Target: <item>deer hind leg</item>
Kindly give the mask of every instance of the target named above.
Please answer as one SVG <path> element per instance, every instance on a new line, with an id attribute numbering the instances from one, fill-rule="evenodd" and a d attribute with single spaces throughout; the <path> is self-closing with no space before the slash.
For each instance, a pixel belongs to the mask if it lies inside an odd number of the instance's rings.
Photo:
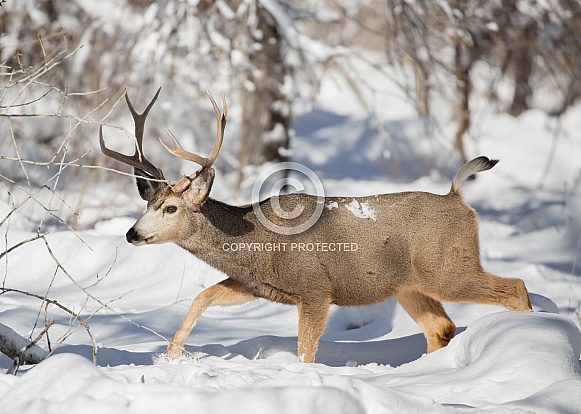
<path id="1" fill-rule="evenodd" d="M 485 278 L 491 286 L 494 286 L 493 290 L 494 294 L 497 299 L 497 303 L 503 306 L 509 310 L 518 311 L 531 312 L 533 311 L 524 281 L 518 278 L 504 278 L 485 272 Z"/>
<path id="2" fill-rule="evenodd" d="M 324 330 L 326 325 L 330 301 L 322 301 L 324 302 L 312 303 L 301 302 L 297 304 L 298 310 L 298 356 L 300 361 L 310 363 L 314 362 L 316 352 L 318 348 L 319 340 Z"/>
<path id="3" fill-rule="evenodd" d="M 447 345 L 454 336 L 456 329 L 455 325 L 448 316 L 440 302 L 413 289 L 405 289 L 400 291 L 395 295 L 399 303 L 422 329 L 427 341 L 427 352 L 430 353 Z"/>
<path id="4" fill-rule="evenodd" d="M 521 279 L 515 278 L 505 278 L 486 272 L 482 271 L 475 277 L 465 278 L 465 282 L 458 284 L 458 280 L 452 281 L 446 289 L 435 296 L 444 301 L 465 302 L 500 305 L 509 310 L 530 312 L 532 309 L 525 284 Z"/>
<path id="5" fill-rule="evenodd" d="M 167 357 L 176 357 L 180 355 L 186 339 L 197 320 L 208 307 L 215 306 L 226 306 L 243 304 L 257 298 L 250 293 L 239 283 L 229 278 L 202 291 L 194 300 L 185 318 L 176 332 L 167 348 L 166 353 Z"/>

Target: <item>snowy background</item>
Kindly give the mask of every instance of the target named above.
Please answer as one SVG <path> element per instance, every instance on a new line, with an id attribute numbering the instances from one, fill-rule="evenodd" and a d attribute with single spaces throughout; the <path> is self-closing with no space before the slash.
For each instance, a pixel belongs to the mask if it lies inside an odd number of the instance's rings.
<path id="1" fill-rule="evenodd" d="M 98 155 L 96 124 L 76 124 L 76 119 L 48 117 L 2 118 L 0 212 L 2 238 L 0 322 L 25 338 L 33 339 L 51 318 L 55 321 L 37 345 L 52 355 L 37 366 L 21 366 L 16 375 L 6 374 L 14 361 L 0 354 L 0 413 L 87 412 L 136 413 L 194 409 L 200 412 L 281 413 L 497 412 L 581 413 L 581 187 L 581 104 L 573 105 L 557 117 L 540 108 L 527 110 L 515 119 L 486 99 L 487 69 L 480 67 L 474 82 L 473 126 L 465 147 L 471 156 L 484 155 L 502 160 L 495 168 L 464 184 L 465 198 L 479 214 L 483 266 L 490 272 L 525 280 L 535 314 L 514 313 L 495 306 L 445 303 L 446 310 L 459 329 L 448 347 L 428 355 L 421 330 L 393 299 L 368 307 L 333 307 L 314 365 L 297 362 L 297 309 L 260 300 L 238 307 L 207 309 L 186 341 L 187 354 L 178 361 L 166 361 L 162 354 L 197 293 L 226 277 L 175 245 L 133 247 L 125 241 L 125 234 L 145 207 L 138 195 L 132 178 L 115 172 L 68 166 L 28 164 L 20 160 L 47 161 L 57 151 L 25 136 L 47 136 L 62 120 L 70 132 L 63 136 L 66 148 L 88 148 L 91 152 L 79 161 L 59 149 L 62 160 L 76 164 L 116 167 Z M 312 168 L 323 181 L 326 195 L 349 196 L 413 190 L 446 193 L 460 162 L 454 152 L 451 138 L 456 126 L 448 100 L 435 97 L 432 103 L 438 127 L 429 126 L 394 79 L 401 75 L 399 68 L 387 68 L 380 72 L 366 62 L 382 60 L 376 53 L 366 51 L 365 59 L 351 58 L 350 64 L 358 77 L 378 86 L 371 95 L 356 89 L 346 77 L 330 69 L 320 80 L 314 100 L 295 99 L 291 160 Z M 224 91 L 230 105 L 230 117 L 212 196 L 233 204 L 249 203 L 253 177 L 251 173 L 236 191 L 236 138 L 240 129 L 240 109 L 222 81 L 208 86 L 216 97 Z M 148 129 L 185 134 L 196 120 L 208 130 L 190 139 L 204 149 L 214 133 L 211 107 L 202 95 L 191 103 L 199 114 L 184 123 L 179 120 L 183 104 L 174 116 L 168 116 L 181 93 L 179 79 L 166 83 L 148 122 Z M 151 157 L 170 179 L 178 179 L 177 170 L 189 173 L 191 166 L 174 163 L 155 149 L 151 138 Z M 139 109 L 154 94 L 157 84 L 130 86 L 133 102 Z M 128 111 L 121 104 L 113 110 L 110 124 L 131 130 Z M 116 137 L 130 143 L 117 128 L 106 128 L 108 143 Z M 63 103 L 63 112 L 82 117 L 87 112 L 75 112 L 74 105 Z M 536 100 L 550 102 L 554 97 L 545 90 Z M 34 104 L 25 110 L 49 113 Z"/>

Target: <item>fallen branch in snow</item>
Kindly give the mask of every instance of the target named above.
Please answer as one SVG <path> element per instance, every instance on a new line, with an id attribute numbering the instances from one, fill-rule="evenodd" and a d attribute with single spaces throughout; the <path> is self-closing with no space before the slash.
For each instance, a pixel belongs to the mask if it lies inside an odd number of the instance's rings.
<path id="1" fill-rule="evenodd" d="M 48 352 L 39 347 L 37 343 L 47 331 L 54 322 L 54 320 L 51 320 L 34 340 L 28 341 L 6 325 L 0 323 L 0 352 L 14 360 L 14 364 L 8 373 L 15 373 L 19 366 L 23 364 L 35 364 L 39 363 L 49 355 Z"/>
<path id="2" fill-rule="evenodd" d="M 77 313 L 69 309 L 61 304 L 55 300 L 50 299 L 46 297 L 17 289 L 7 288 L 0 288 L 0 292 L 10 292 L 22 294 L 27 296 L 34 297 L 43 301 L 49 304 L 55 305 L 62 310 L 74 317 L 85 329 L 91 340 L 92 346 L 93 348 L 92 357 L 93 362 L 96 366 L 97 360 L 97 345 L 94 337 L 87 322 Z"/>

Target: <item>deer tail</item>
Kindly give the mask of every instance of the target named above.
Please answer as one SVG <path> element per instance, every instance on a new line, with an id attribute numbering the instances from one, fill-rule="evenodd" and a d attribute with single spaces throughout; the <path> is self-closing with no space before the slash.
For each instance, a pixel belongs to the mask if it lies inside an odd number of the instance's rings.
<path id="1" fill-rule="evenodd" d="M 453 179 L 450 194 L 462 195 L 462 186 L 465 181 L 471 176 L 477 173 L 489 170 L 497 164 L 499 160 L 492 160 L 484 156 L 480 156 L 464 164 L 456 174 Z"/>

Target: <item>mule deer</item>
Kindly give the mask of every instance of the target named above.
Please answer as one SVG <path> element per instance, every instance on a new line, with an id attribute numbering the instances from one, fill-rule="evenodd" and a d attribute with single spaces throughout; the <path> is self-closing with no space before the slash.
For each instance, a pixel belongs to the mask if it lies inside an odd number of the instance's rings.
<path id="1" fill-rule="evenodd" d="M 498 277 L 482 269 L 479 253 L 478 225 L 475 212 L 463 201 L 461 186 L 470 175 L 491 169 L 497 162 L 481 156 L 465 164 L 454 176 L 449 194 L 439 195 L 422 192 L 408 192 L 357 197 L 326 197 L 320 219 L 309 229 L 297 235 L 283 235 L 269 230 L 260 223 L 252 206 L 232 206 L 209 197 L 214 177 L 213 165 L 222 144 L 227 115 L 227 106 L 223 96 L 223 115 L 208 91 L 217 118 L 217 133 L 213 149 L 207 158 L 185 151 L 169 131 L 174 147 L 163 146 L 173 155 L 199 164 L 202 168 L 173 185 L 166 183 L 162 172 L 145 158 L 142 147 L 145 119 L 159 94 L 159 90 L 142 115 L 137 113 L 126 94 L 126 100 L 135 122 L 136 155 L 128 156 L 106 149 L 100 128 L 99 135 L 101 148 L 104 154 L 133 167 L 140 196 L 147 201 L 147 210 L 126 234 L 127 241 L 137 246 L 156 243 L 173 242 L 226 274 L 229 278 L 202 291 L 196 298 L 167 348 L 170 358 L 179 355 L 194 324 L 207 307 L 237 305 L 259 298 L 298 306 L 298 355 L 302 361 L 313 362 L 331 304 L 352 306 L 372 304 L 394 296 L 421 328 L 427 340 L 427 351 L 432 352 L 448 344 L 455 332 L 455 326 L 444 310 L 441 301 L 468 302 L 501 305 L 510 310 L 532 311 L 527 292 L 522 279 Z M 280 226 L 295 226 L 302 218 L 284 219 L 275 214 L 275 201 L 287 212 L 300 205 L 306 218 L 320 203 L 315 196 L 298 193 L 267 199 L 260 203 L 261 213 Z M 355 214 L 354 206 L 371 214 Z M 226 246 L 249 246 L 243 249 L 233 249 Z"/>

